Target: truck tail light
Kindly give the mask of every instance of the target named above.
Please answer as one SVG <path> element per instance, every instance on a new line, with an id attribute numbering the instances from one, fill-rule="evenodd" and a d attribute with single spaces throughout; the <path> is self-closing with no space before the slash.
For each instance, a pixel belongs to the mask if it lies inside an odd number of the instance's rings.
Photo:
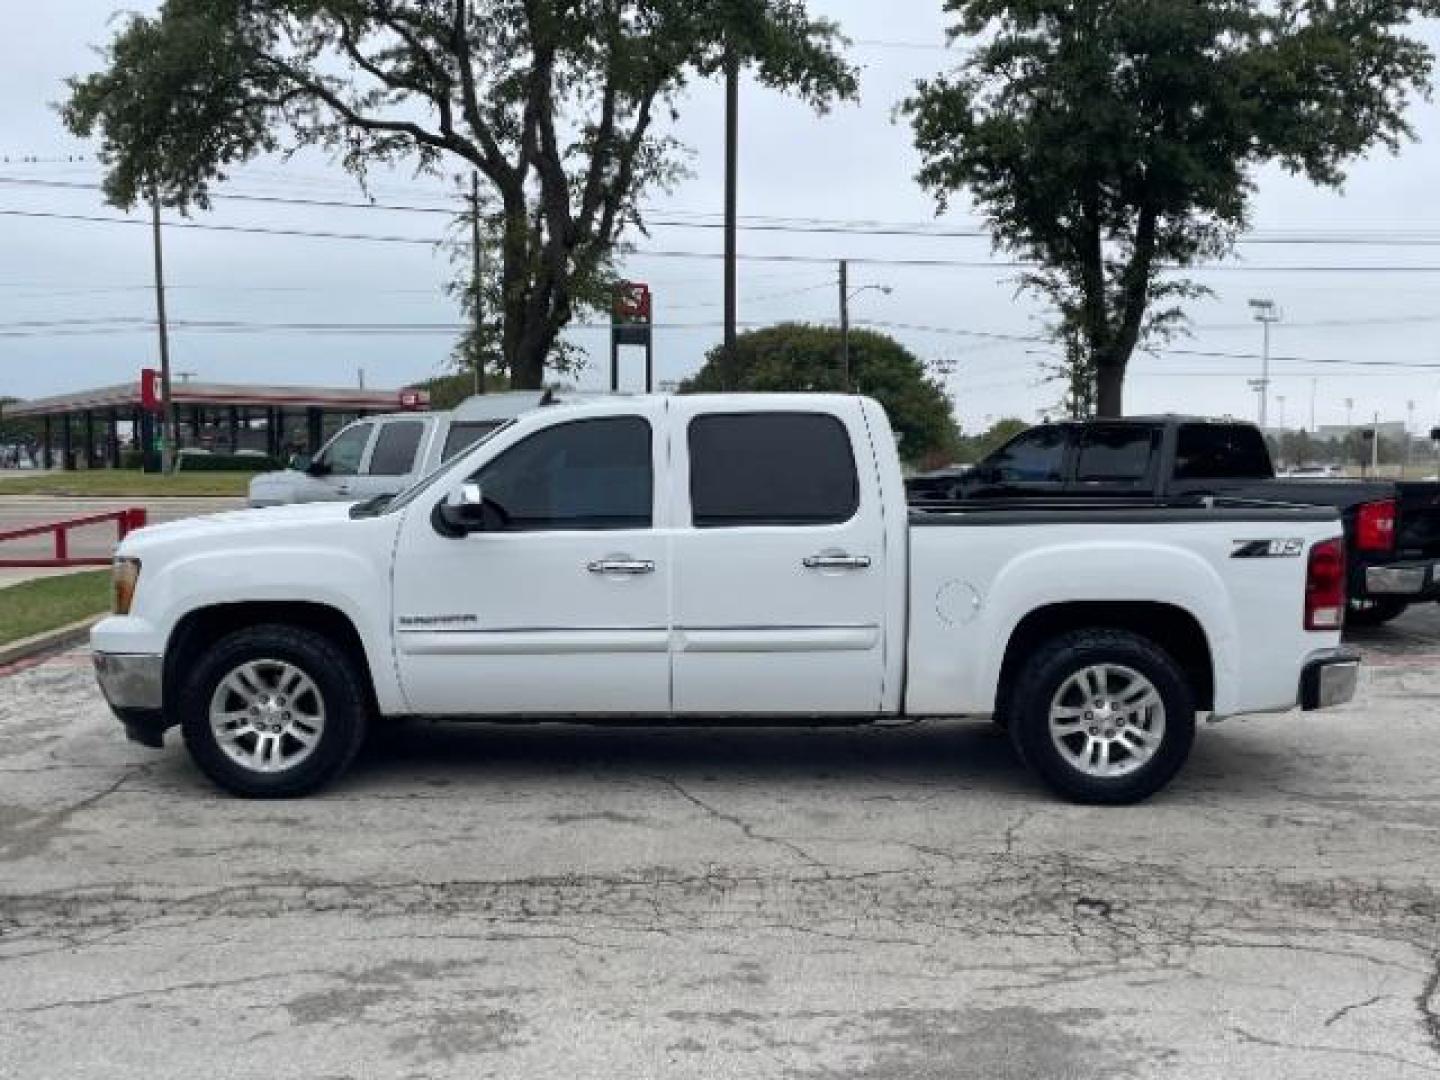
<path id="1" fill-rule="evenodd" d="M 1336 538 L 1315 544 L 1310 550 L 1305 592 L 1305 630 L 1327 632 L 1341 629 L 1346 605 L 1346 581 L 1344 538 Z"/>
<path id="2" fill-rule="evenodd" d="M 1395 542 L 1396 504 L 1394 500 L 1384 500 L 1364 504 L 1359 507 L 1357 515 L 1357 546 L 1360 551 L 1387 552 L 1393 550 Z"/>

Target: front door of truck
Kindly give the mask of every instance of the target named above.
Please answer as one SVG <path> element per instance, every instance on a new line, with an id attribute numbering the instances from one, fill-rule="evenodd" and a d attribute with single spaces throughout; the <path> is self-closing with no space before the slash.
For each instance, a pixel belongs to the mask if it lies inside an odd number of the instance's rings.
<path id="1" fill-rule="evenodd" d="M 472 476 L 494 513 L 493 528 L 460 537 L 443 536 L 432 522 L 432 510 L 465 476 L 448 477 L 405 510 L 394 569 L 394 634 L 397 661 L 406 696 L 416 713 L 439 715 L 601 715 L 666 714 L 671 704 L 668 645 L 671 568 L 665 534 L 656 527 L 656 499 L 664 458 L 664 401 L 645 401 L 620 412 L 567 419 L 560 415 L 524 421 L 494 438 Z"/>

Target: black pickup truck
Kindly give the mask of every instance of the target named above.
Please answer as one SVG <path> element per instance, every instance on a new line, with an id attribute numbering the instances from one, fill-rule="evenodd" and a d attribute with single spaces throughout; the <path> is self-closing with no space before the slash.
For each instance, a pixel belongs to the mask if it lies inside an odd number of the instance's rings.
<path id="1" fill-rule="evenodd" d="M 1118 503 L 1196 504 L 1208 498 L 1332 506 L 1341 511 L 1347 543 L 1351 625 L 1376 625 L 1398 616 L 1412 603 L 1440 599 L 1440 483 L 1277 478 L 1264 438 L 1253 424 L 1175 416 L 1046 424 L 1024 432 L 969 470 L 945 470 L 918 476 L 907 482 L 912 505 L 922 508 L 983 500 L 1054 498 L 1059 504 L 1092 499 Z"/>

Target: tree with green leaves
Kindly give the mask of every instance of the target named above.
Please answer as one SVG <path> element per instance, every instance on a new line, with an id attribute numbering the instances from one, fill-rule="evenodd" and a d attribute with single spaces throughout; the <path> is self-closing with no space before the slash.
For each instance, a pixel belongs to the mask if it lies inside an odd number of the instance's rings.
<path id="1" fill-rule="evenodd" d="M 1120 416 L 1124 375 L 1136 349 L 1184 329 L 1183 303 L 1204 291 L 1174 271 L 1226 256 L 1247 225 L 1256 168 L 1272 162 L 1323 186 L 1339 187 L 1349 163 L 1377 146 L 1394 151 L 1413 134 L 1404 114 L 1411 99 L 1428 95 L 1433 53 L 1411 30 L 1414 18 L 1440 13 L 1440 0 L 946 0 L 954 37 L 970 47 L 955 73 L 920 82 L 905 104 L 923 160 L 919 178 L 944 207 L 953 194 L 964 190 L 987 219 L 998 247 L 1035 265 L 1023 281 L 1055 306 L 1057 341 L 1079 340 L 1095 378 L 1097 412 Z"/>
<path id="2" fill-rule="evenodd" d="M 80 136 L 100 135 L 107 199 L 125 209 L 154 196 L 173 208 L 206 207 L 213 187 L 232 168 L 261 154 L 316 146 L 333 154 L 353 173 L 406 161 L 426 174 L 475 170 L 497 208 L 502 362 L 518 388 L 540 387 L 547 360 L 566 322 L 606 278 L 625 229 L 641 225 L 640 197 L 679 175 L 678 146 L 660 130 L 691 80 L 715 75 L 731 57 L 765 85 L 798 95 L 819 110 L 856 92 L 855 74 L 838 50 L 842 42 L 835 24 L 808 16 L 803 0 L 227 0 L 166 0 L 155 17 L 132 15 L 110 45 L 104 71 L 72 81 L 63 119 Z"/>
<path id="3" fill-rule="evenodd" d="M 854 392 L 876 398 L 885 408 L 897 435 L 902 459 L 913 463 L 948 462 L 959 437 L 946 391 L 918 358 L 893 338 L 876 332 L 850 331 L 850 361 Z M 784 323 L 738 335 L 734 368 L 738 383 L 728 387 L 725 347 L 712 348 L 699 372 L 680 386 L 680 393 L 719 392 L 729 389 L 745 392 L 846 392 L 839 330 L 800 323 Z"/>

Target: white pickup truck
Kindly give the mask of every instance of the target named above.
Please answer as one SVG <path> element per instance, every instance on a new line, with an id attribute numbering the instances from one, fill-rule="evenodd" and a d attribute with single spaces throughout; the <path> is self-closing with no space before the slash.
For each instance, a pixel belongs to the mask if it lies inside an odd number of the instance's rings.
<path id="1" fill-rule="evenodd" d="M 116 554 L 116 612 L 92 631 L 99 685 L 131 737 L 153 747 L 177 724 L 197 765 L 223 788 L 252 797 L 302 795 L 333 781 L 354 758 L 368 722 L 405 717 L 555 721 L 853 723 L 896 717 L 990 716 L 1007 727 L 1020 755 L 1054 790 L 1076 801 L 1132 803 L 1165 786 L 1188 757 L 1198 713 L 1218 717 L 1334 705 L 1353 696 L 1359 662 L 1339 647 L 1345 576 L 1339 522 L 1329 508 L 1143 509 L 1008 507 L 949 513 L 910 512 L 890 424 L 873 400 L 813 394 L 609 398 L 522 415 L 395 498 L 242 511 L 151 527 L 129 535 Z"/>

